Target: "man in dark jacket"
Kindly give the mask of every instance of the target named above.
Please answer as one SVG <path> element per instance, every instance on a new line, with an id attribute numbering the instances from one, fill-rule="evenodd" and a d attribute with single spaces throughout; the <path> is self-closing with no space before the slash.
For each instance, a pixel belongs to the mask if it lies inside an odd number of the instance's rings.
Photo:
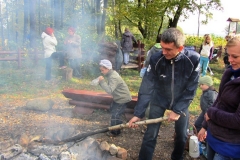
<path id="1" fill-rule="evenodd" d="M 124 57 L 124 63 L 125 65 L 129 63 L 129 54 L 131 50 L 132 52 L 133 46 L 133 42 L 136 43 L 137 43 L 136 39 L 135 38 L 131 32 L 130 32 L 128 28 L 125 28 L 125 31 L 122 36 L 121 45 L 123 51 Z"/>
<path id="2" fill-rule="evenodd" d="M 177 28 L 170 28 L 163 32 L 161 39 L 161 43 L 162 51 L 151 56 L 149 67 L 143 78 L 138 95 L 138 101 L 134 113 L 134 117 L 129 122 L 129 127 L 138 127 L 134 123 L 144 117 L 144 113 L 150 101 L 150 108 L 149 119 L 163 117 L 166 110 L 170 110 L 168 117 L 168 121 L 175 121 L 175 129 L 176 135 L 174 143 L 174 149 L 171 156 L 171 160 L 182 160 L 185 145 L 187 137 L 187 129 L 189 117 L 188 107 L 193 99 L 198 85 L 199 73 L 199 63 L 200 57 L 198 53 L 194 51 L 184 50 L 183 46 L 185 39 L 183 34 Z M 161 123 L 157 123 L 148 125 L 143 140 L 139 156 L 139 160 L 150 160 L 152 159 L 157 140 L 159 130 Z"/>

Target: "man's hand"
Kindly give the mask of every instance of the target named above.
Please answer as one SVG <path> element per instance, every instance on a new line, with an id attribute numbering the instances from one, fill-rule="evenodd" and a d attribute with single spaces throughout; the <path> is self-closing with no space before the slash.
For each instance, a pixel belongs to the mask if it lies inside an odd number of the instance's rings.
<path id="1" fill-rule="evenodd" d="M 105 80 L 104 79 L 104 77 L 102 76 L 100 76 L 98 77 L 99 81 Z"/>
<path id="2" fill-rule="evenodd" d="M 176 112 L 171 111 L 168 116 L 168 121 L 177 121 L 179 119 L 180 115 L 175 113 Z"/>
<path id="3" fill-rule="evenodd" d="M 198 137 L 199 141 L 204 141 L 205 138 L 206 140 L 206 134 L 207 136 L 206 131 L 204 128 L 200 128 L 202 129 L 198 132 Z"/>
<path id="4" fill-rule="evenodd" d="M 141 120 L 139 119 L 141 118 L 139 118 L 135 116 L 127 123 L 129 123 L 129 127 L 132 128 L 137 128 L 139 126 L 133 123 Z"/>

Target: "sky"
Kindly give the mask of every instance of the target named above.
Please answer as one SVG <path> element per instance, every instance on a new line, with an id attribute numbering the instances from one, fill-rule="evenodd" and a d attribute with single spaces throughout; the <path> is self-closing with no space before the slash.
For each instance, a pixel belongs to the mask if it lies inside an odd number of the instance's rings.
<path id="1" fill-rule="evenodd" d="M 230 16 L 232 18 L 236 18 L 240 19 L 240 0 L 221 0 L 222 7 L 225 9 L 222 11 L 212 11 L 213 15 L 213 17 L 210 21 L 209 19 L 209 23 L 205 25 L 203 24 L 200 25 L 200 32 L 199 30 L 200 35 L 208 34 L 212 34 L 224 37 L 227 34 L 225 30 L 226 26 L 230 25 L 229 24 L 229 22 L 227 22 L 227 20 Z M 197 15 L 192 15 L 188 19 L 183 22 L 184 21 L 179 21 L 178 26 L 180 26 L 183 30 L 184 33 L 192 35 L 197 35 L 198 24 L 198 20 Z"/>

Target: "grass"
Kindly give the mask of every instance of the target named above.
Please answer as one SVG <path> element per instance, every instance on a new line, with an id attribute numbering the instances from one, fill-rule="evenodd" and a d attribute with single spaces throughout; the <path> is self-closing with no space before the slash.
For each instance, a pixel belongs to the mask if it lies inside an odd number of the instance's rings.
<path id="1" fill-rule="evenodd" d="M 95 67 L 95 70 L 91 70 L 83 68 L 84 79 L 77 79 L 73 78 L 69 81 L 61 81 L 56 64 L 54 65 L 52 69 L 54 77 L 54 81 L 50 82 L 46 82 L 44 79 L 45 70 L 45 66 L 43 61 L 36 64 L 31 61 L 23 62 L 23 65 L 21 69 L 17 69 L 17 64 L 14 62 L 2 62 L 1 60 L 0 65 L 1 68 L 0 73 L 0 98 L 6 98 L 10 100 L 20 99 L 27 98 L 27 99 L 39 97 L 63 97 L 61 91 L 67 88 L 72 88 L 82 90 L 87 90 L 104 91 L 98 86 L 91 86 L 90 82 L 101 74 Z M 133 96 L 137 96 L 138 90 L 141 83 L 141 79 L 137 70 L 131 69 L 125 69 L 121 71 L 121 75 L 124 80 L 127 84 L 132 95 Z M 224 69 L 224 65 L 221 59 L 218 61 L 220 62 L 210 63 L 210 66 L 214 73 L 213 79 L 214 83 L 214 87 L 218 90 L 220 82 Z M 195 96 L 190 106 L 189 110 L 191 114 L 199 114 L 200 110 L 199 101 L 202 91 L 198 88 Z"/>

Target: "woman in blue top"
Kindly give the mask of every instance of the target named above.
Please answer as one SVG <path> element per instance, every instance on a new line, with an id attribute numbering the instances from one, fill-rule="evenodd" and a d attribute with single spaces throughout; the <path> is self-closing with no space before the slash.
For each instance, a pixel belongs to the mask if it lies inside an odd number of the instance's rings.
<path id="1" fill-rule="evenodd" d="M 200 51 L 199 52 L 201 56 L 200 57 L 200 66 L 202 70 L 202 72 L 201 76 L 205 76 L 206 74 L 209 62 L 209 59 L 210 61 L 214 50 L 214 46 L 210 35 L 208 34 L 207 33 L 204 37 L 204 41 L 200 48 Z"/>

